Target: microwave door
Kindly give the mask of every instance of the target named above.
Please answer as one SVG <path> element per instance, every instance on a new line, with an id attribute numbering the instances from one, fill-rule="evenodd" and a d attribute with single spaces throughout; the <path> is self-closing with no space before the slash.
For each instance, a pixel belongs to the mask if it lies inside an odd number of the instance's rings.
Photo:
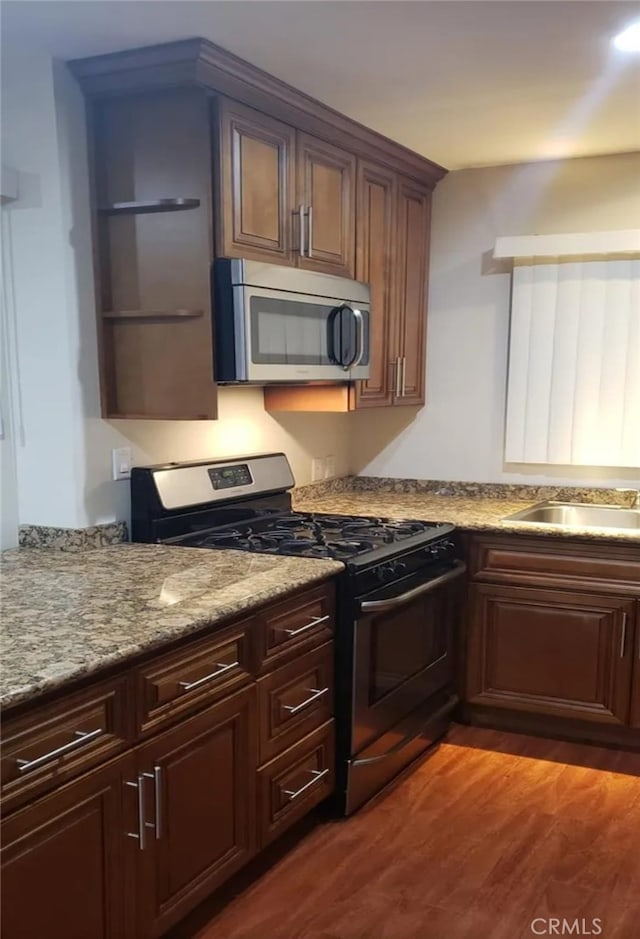
<path id="1" fill-rule="evenodd" d="M 246 380 L 259 382 L 278 381 L 294 381 L 301 382 L 317 380 L 343 381 L 349 378 L 345 368 L 333 359 L 328 326 L 337 307 L 334 300 L 299 294 L 285 294 L 265 288 L 246 287 L 244 294 L 244 354 Z"/>

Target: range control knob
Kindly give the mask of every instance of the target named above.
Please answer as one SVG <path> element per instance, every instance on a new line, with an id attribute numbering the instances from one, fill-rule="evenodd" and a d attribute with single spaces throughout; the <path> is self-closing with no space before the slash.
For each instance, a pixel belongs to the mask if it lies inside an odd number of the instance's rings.
<path id="1" fill-rule="evenodd" d="M 394 570 L 392 564 L 383 564 L 375 569 L 375 576 L 378 581 L 382 583 L 387 581 L 394 577 Z"/>

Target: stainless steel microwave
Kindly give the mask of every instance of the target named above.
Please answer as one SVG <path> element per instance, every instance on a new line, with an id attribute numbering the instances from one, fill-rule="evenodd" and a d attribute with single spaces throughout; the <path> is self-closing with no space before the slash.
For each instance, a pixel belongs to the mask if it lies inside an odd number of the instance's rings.
<path id="1" fill-rule="evenodd" d="M 212 266 L 212 282 L 215 334 L 215 377 L 218 382 L 293 383 L 362 379 L 369 377 L 370 290 L 368 285 L 340 277 L 248 260 L 220 258 Z"/>

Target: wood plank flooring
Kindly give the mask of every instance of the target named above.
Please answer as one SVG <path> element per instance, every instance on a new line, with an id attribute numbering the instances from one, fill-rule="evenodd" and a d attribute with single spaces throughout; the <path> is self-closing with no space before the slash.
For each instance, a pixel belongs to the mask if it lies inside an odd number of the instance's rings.
<path id="1" fill-rule="evenodd" d="M 548 929 L 547 918 L 566 919 L 576 935 L 598 935 L 594 918 L 599 919 L 602 939 L 640 939 L 640 755 L 456 725 L 437 750 L 397 786 L 350 819 L 320 824 L 206 923 L 202 911 L 178 935 L 195 939 L 531 939 L 539 930 Z"/>

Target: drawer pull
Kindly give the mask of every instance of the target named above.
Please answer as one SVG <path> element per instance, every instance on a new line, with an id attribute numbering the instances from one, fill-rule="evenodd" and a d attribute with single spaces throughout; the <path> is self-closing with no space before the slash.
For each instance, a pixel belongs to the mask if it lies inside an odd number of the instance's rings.
<path id="1" fill-rule="evenodd" d="M 16 759 L 16 763 L 20 772 L 25 772 L 39 767 L 51 760 L 70 752 L 85 743 L 103 734 L 103 730 L 100 728 L 90 732 L 75 731 L 75 739 L 43 755 L 32 760 Z"/>
<path id="2" fill-rule="evenodd" d="M 216 671 L 209 674 L 193 682 L 187 682 L 181 681 L 177 684 L 186 692 L 196 688 L 220 676 L 224 673 L 238 666 L 240 662 L 236 661 L 226 665 L 221 665 L 220 663 L 216 663 Z"/>
<path id="3" fill-rule="evenodd" d="M 287 711 L 292 715 L 294 715 L 324 695 L 328 693 L 329 689 L 330 688 L 326 687 L 322 689 L 306 689 L 311 692 L 311 696 L 296 706 L 283 705 L 283 709 Z"/>
<path id="4" fill-rule="evenodd" d="M 319 617 L 315 617 L 305 625 L 296 629 L 290 629 L 282 627 L 273 627 L 277 631 L 283 632 L 290 637 L 293 637 L 313 628 L 321 623 L 328 621 L 330 618 L 329 614 Z"/>
<path id="5" fill-rule="evenodd" d="M 329 767 L 321 771 L 317 770 L 311 771 L 313 778 L 299 789 L 297 790 L 283 790 L 285 795 L 289 796 L 289 801 L 292 801 L 317 783 L 318 781 L 329 773 Z"/>

